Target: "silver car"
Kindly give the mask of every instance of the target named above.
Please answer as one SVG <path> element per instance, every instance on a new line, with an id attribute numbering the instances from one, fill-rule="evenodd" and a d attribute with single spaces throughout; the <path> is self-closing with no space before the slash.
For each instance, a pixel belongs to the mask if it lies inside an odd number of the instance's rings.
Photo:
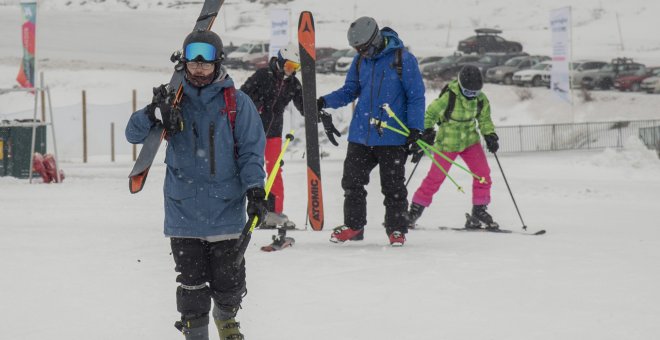
<path id="1" fill-rule="evenodd" d="M 585 78 L 593 77 L 594 72 L 595 73 L 603 67 L 608 64 L 607 62 L 591 60 L 579 60 L 572 63 L 571 82 L 571 88 L 581 88 L 583 79 Z"/>
<path id="2" fill-rule="evenodd" d="M 485 81 L 492 83 L 504 83 L 505 85 L 509 85 L 513 84 L 513 74 L 518 71 L 530 68 L 543 61 L 551 59 L 546 56 L 522 56 L 510 59 L 503 65 L 489 69 L 486 73 Z"/>

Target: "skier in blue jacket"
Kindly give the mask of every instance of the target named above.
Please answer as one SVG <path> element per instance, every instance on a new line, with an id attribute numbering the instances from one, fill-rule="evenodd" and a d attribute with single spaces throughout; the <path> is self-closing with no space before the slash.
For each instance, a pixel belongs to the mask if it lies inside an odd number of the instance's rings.
<path id="1" fill-rule="evenodd" d="M 318 98 L 317 103 L 319 111 L 325 108 L 338 108 L 358 100 L 350 125 L 348 139 L 349 143 L 343 171 L 342 186 L 345 192 L 344 211 L 344 225 L 334 228 L 330 241 L 339 242 L 350 240 L 362 240 L 366 218 L 366 191 L 364 187 L 369 181 L 370 173 L 377 164 L 380 168 L 381 190 L 385 197 L 385 228 L 391 244 L 397 246 L 403 245 L 408 224 L 407 211 L 407 191 L 405 185 L 405 164 L 408 154 L 420 152 L 415 141 L 419 139 L 424 125 L 425 89 L 416 58 L 406 50 L 397 33 L 386 27 L 381 30 L 372 17 L 361 17 L 351 24 L 347 34 L 349 43 L 358 52 L 349 69 L 343 86 L 330 94 Z M 399 125 L 382 108 L 382 104 L 388 104 L 398 117 L 410 130 L 410 135 L 406 137 L 385 129 L 380 129 L 371 122 L 372 117 L 395 127 Z"/>
<path id="2" fill-rule="evenodd" d="M 244 339 L 235 318 L 246 290 L 245 277 L 245 260 L 238 266 L 233 265 L 237 253 L 232 251 L 249 215 L 257 215 L 261 221 L 266 214 L 264 156 L 265 136 L 259 115 L 251 99 L 241 91 L 235 90 L 233 82 L 222 65 L 222 41 L 215 33 L 208 31 L 194 31 L 184 41 L 183 61 L 186 73 L 181 104 L 182 129 L 169 129 L 165 162 L 167 166 L 164 188 L 164 205 L 165 211 L 164 234 L 171 239 L 171 246 L 180 285 L 176 293 L 177 307 L 182 319 L 175 324 L 188 340 L 207 340 L 209 317 L 212 301 L 214 306 L 212 314 L 220 333 L 220 338 Z M 156 88 L 153 102 L 132 115 L 126 128 L 126 139 L 135 144 L 143 142 L 152 126 L 157 123 L 155 108 L 159 106 L 166 128 L 171 118 L 165 113 L 172 111 L 161 94 L 165 87 Z M 233 105 L 236 113 L 229 112 Z"/>

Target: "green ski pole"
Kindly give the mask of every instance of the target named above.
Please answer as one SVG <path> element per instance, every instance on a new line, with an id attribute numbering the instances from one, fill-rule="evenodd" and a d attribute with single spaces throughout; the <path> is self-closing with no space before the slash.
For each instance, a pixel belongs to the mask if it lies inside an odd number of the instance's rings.
<path id="1" fill-rule="evenodd" d="M 254 230 L 259 223 L 261 223 L 258 216 L 253 216 L 253 218 L 248 220 L 238 240 L 234 249 L 237 255 L 235 261 L 235 265 L 239 267 L 243 259 L 246 248 L 247 250 L 248 237 Z M 268 177 L 265 189 L 266 194 L 264 199 L 268 198 L 270 191 L 275 180 L 276 175 L 280 167 L 283 156 L 291 140 L 295 139 L 294 138 L 292 129 L 291 132 L 286 135 L 286 140 L 278 157 L 275 164 Z"/>
<path id="2" fill-rule="evenodd" d="M 432 151 L 437 154 L 452 164 L 456 166 L 465 171 L 480 182 L 482 184 L 486 182 L 485 178 L 477 175 L 472 172 L 468 169 L 452 160 L 443 153 L 436 149 L 434 147 L 423 141 L 420 141 L 423 143 Z M 390 108 L 389 104 L 386 103 L 381 106 L 387 113 L 389 117 L 393 118 L 401 127 L 406 132 L 405 136 L 408 136 L 409 130 L 406 125 L 402 122 Z M 386 122 L 380 122 L 381 126 L 388 128 Z"/>
<path id="3" fill-rule="evenodd" d="M 418 145 L 422 148 L 423 151 L 442 172 L 448 178 L 452 181 L 459 191 L 464 192 L 462 188 L 456 182 L 440 164 L 435 159 L 427 148 L 418 141 Z M 385 122 L 372 118 L 372 124 L 378 124 L 382 127 L 402 135 L 404 136 L 408 136 L 408 133 L 390 126 Z M 450 162 L 454 163 L 453 161 L 449 160 Z"/>

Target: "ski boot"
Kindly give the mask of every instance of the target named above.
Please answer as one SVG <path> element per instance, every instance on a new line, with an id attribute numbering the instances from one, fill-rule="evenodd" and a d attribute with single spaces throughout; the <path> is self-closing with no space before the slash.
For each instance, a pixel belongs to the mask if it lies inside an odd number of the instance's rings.
<path id="1" fill-rule="evenodd" d="M 181 318 L 183 319 L 175 322 L 174 326 L 180 331 L 184 334 L 186 340 L 209 340 L 208 324 L 209 320 L 208 315 L 203 316 L 192 319 Z"/>
<path id="2" fill-rule="evenodd" d="M 473 205 L 472 213 L 466 222 L 465 228 L 470 229 L 481 228 L 482 224 L 486 229 L 499 229 L 499 225 L 494 221 L 491 215 L 486 212 L 487 206 L 485 205 Z"/>
<path id="3" fill-rule="evenodd" d="M 408 213 L 409 217 L 409 226 L 407 227 L 414 229 L 416 222 L 421 216 L 425 208 L 424 206 L 418 204 L 413 202 L 414 203 L 411 203 L 410 209 Z"/>
<path id="4" fill-rule="evenodd" d="M 261 247 L 261 251 L 269 252 L 281 250 L 288 247 L 292 247 L 295 243 L 295 239 L 286 236 L 286 229 L 279 228 L 277 234 L 272 236 L 272 243 L 266 246 Z"/>
<path id="5" fill-rule="evenodd" d="M 287 215 L 281 213 L 277 213 L 269 211 L 266 216 L 263 223 L 261 224 L 260 229 L 275 229 L 279 226 L 287 230 L 295 229 L 295 223 L 289 220 Z"/>
<path id="6" fill-rule="evenodd" d="M 334 228 L 330 238 L 330 242 L 337 243 L 342 243 L 349 240 L 354 241 L 358 241 L 363 240 L 364 228 L 353 229 L 353 228 L 343 225 L 338 227 Z"/>
<path id="7" fill-rule="evenodd" d="M 243 334 L 240 331 L 240 323 L 235 320 L 235 317 L 227 320 L 222 320 L 214 319 L 217 326 L 221 340 L 243 340 L 244 338 Z"/>
<path id="8" fill-rule="evenodd" d="M 399 231 L 394 231 L 388 234 L 389 237 L 390 245 L 396 247 L 398 247 L 403 246 L 406 240 L 405 235 L 403 232 Z"/>

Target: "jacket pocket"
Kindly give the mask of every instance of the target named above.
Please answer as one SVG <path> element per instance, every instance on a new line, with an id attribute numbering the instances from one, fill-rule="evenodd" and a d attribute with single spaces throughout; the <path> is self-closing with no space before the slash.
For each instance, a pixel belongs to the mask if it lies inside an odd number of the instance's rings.
<path id="1" fill-rule="evenodd" d="M 193 183 L 189 183 L 186 181 L 177 181 L 175 182 L 166 182 L 165 189 L 165 195 L 170 198 L 174 200 L 183 200 L 194 197 L 196 194 L 196 185 Z M 173 171 L 177 172 L 178 168 Z"/>
<path id="2" fill-rule="evenodd" d="M 222 199 L 227 200 L 232 200 L 241 198 L 243 194 L 242 185 L 237 181 L 226 181 L 222 183 L 213 185 L 209 189 L 209 197 Z"/>

